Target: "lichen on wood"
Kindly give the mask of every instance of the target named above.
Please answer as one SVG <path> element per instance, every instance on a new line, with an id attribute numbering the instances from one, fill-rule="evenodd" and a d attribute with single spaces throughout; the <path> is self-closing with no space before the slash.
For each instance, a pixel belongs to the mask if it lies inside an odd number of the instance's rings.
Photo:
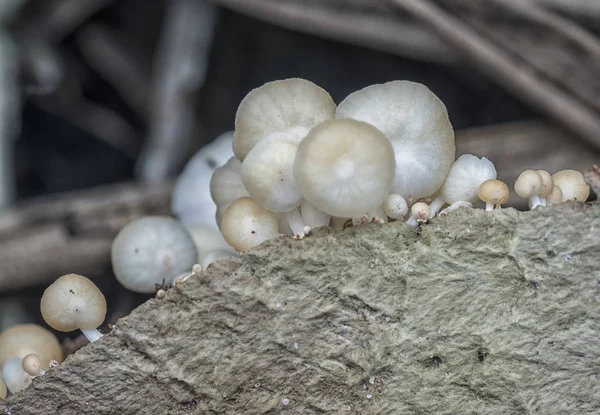
<path id="1" fill-rule="evenodd" d="M 244 414 L 277 413 L 443 414 L 600 413 L 600 350 L 597 346 L 600 335 L 600 206 L 569 203 L 527 212 L 507 209 L 492 211 L 461 209 L 415 230 L 401 223 L 362 226 L 338 232 L 322 229 L 300 242 L 283 237 L 266 243 L 236 259 L 216 262 L 203 273 L 170 290 L 164 300 L 152 299 L 119 321 L 110 334 L 72 355 L 60 367 L 35 380 L 28 389 L 0 404 L 0 414 Z"/>

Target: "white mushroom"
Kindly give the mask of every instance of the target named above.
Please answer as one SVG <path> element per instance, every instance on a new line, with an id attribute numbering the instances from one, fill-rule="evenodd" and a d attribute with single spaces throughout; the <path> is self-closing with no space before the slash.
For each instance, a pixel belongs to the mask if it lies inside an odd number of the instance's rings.
<path id="1" fill-rule="evenodd" d="M 411 208 L 411 215 L 406 222 L 409 225 L 415 228 L 421 223 L 425 222 L 429 219 L 430 215 L 430 206 L 425 203 L 421 202 L 416 202 Z"/>
<path id="2" fill-rule="evenodd" d="M 553 180 L 555 185 L 561 188 L 563 196 L 563 201 L 576 201 L 585 202 L 589 196 L 590 192 L 590 187 L 585 180 L 583 174 L 575 170 L 562 170 L 552 175 Z"/>
<path id="3" fill-rule="evenodd" d="M 455 156 L 454 132 L 445 106 L 441 100 L 424 85 L 406 81 L 394 81 L 382 84 L 372 85 L 351 94 L 339 104 L 336 113 L 336 118 L 361 120 L 375 126 L 391 140 L 395 157 L 395 174 L 392 191 L 401 195 L 407 200 L 415 200 L 435 194 L 444 182 Z"/>
<path id="4" fill-rule="evenodd" d="M 197 262 L 198 254 L 193 240 L 189 233 L 179 222 L 172 218 L 164 216 L 147 216 L 135 220 L 124 227 L 113 241 L 111 252 L 112 267 L 117 280 L 129 290 L 140 293 L 155 293 L 157 286 L 172 285 L 178 275 L 190 269 Z"/>
<path id="5" fill-rule="evenodd" d="M 241 102 L 236 113 L 233 152 L 240 161 L 244 161 L 250 151 L 261 139 L 275 133 L 290 133 L 300 139 L 306 135 L 312 127 L 324 121 L 333 118 L 336 106 L 329 94 L 323 89 L 311 82 L 300 78 L 293 78 L 266 83 L 262 86 L 251 91 Z"/>
<path id="6" fill-rule="evenodd" d="M 548 197 L 552 192 L 554 188 L 554 182 L 552 176 L 548 171 L 544 170 L 538 170 L 536 171 L 542 179 L 542 188 L 538 195 L 540 202 L 541 206 L 546 206 Z"/>
<path id="7" fill-rule="evenodd" d="M 294 176 L 300 192 L 305 199 L 320 210 L 332 216 L 343 217 L 356 217 L 380 208 L 390 191 L 394 175 L 394 158 L 392 145 L 385 135 L 371 125 L 360 121 L 350 120 L 332 120 L 325 122 L 314 128 L 299 144 L 294 165 Z"/>
<path id="8" fill-rule="evenodd" d="M 279 235 L 277 219 L 274 213 L 268 211 L 260 206 L 252 199 L 248 197 L 243 197 L 231 203 L 225 212 L 221 225 L 221 231 L 225 240 L 239 252 L 243 252 L 256 246 L 267 240 L 275 238 Z"/>
<path id="9" fill-rule="evenodd" d="M 534 209 L 542 204 L 540 197 L 538 196 L 542 190 L 544 184 L 542 176 L 536 170 L 525 170 L 520 174 L 515 183 L 514 187 L 515 191 L 520 197 L 528 199 L 528 202 L 530 209 Z"/>
<path id="10" fill-rule="evenodd" d="M 546 198 L 548 205 L 558 204 L 563 202 L 563 195 L 562 191 L 559 186 L 555 185 L 554 186 L 552 191 L 548 197 Z"/>
<path id="11" fill-rule="evenodd" d="M 22 358 L 14 357 L 7 360 L 2 367 L 2 376 L 9 391 L 13 394 L 18 393 L 28 387 L 32 383 L 32 378 L 22 369 Z"/>
<path id="12" fill-rule="evenodd" d="M 389 195 L 385 202 L 383 206 L 384 210 L 388 217 L 395 219 L 400 219 L 404 217 L 408 212 L 408 205 L 405 199 L 399 194 L 394 193 Z"/>
<path id="13" fill-rule="evenodd" d="M 242 164 L 237 158 L 231 157 L 226 163 L 214 171 L 210 180 L 210 190 L 211 198 L 218 207 L 226 208 L 228 204 L 239 198 L 249 196 L 242 179 L 241 172 Z"/>

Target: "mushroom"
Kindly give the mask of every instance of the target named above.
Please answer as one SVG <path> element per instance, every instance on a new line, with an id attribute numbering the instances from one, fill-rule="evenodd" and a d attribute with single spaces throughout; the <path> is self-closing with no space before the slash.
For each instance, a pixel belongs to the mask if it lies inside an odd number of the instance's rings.
<path id="1" fill-rule="evenodd" d="M 2 369 L 2 376 L 7 387 L 11 394 L 16 394 L 28 387 L 32 381 L 31 377 L 22 369 L 22 358 L 18 357 L 13 357 L 4 362 Z"/>
<path id="2" fill-rule="evenodd" d="M 589 196 L 590 192 L 590 187 L 585 180 L 583 174 L 575 170 L 563 170 L 553 174 L 552 176 L 555 185 L 560 187 L 563 195 L 562 201 L 576 201 L 585 202 Z"/>
<path id="3" fill-rule="evenodd" d="M 49 361 L 54 360 L 59 362 L 63 362 L 63 354 L 61 346 L 58 340 L 54 334 L 45 328 L 36 324 L 24 324 L 14 326 L 7 329 L 0 333 L 0 366 L 1 368 L 8 359 L 15 357 L 22 359 L 27 355 L 33 353 L 39 356 L 42 362 L 42 368 L 46 370 L 49 368 Z"/>
<path id="4" fill-rule="evenodd" d="M 510 196 L 510 191 L 507 185 L 503 181 L 491 179 L 493 180 L 488 180 L 482 183 L 478 191 L 478 195 L 481 200 L 486 203 L 486 211 L 491 211 L 495 208 L 500 209 L 502 205 L 507 203 Z"/>
<path id="5" fill-rule="evenodd" d="M 5 400 L 7 396 L 7 389 L 6 385 L 2 379 L 0 377 L 0 400 Z"/>
<path id="6" fill-rule="evenodd" d="M 46 371 L 47 370 L 43 369 L 41 360 L 37 354 L 29 354 L 23 358 L 22 363 L 22 369 L 28 374 L 33 377 L 41 375 L 45 375 Z"/>
<path id="7" fill-rule="evenodd" d="M 405 81 L 394 81 L 382 84 L 372 85 L 351 94 L 340 103 L 336 111 L 336 119 L 352 119 L 366 122 L 376 127 L 391 140 L 395 162 L 395 171 L 392 191 L 401 195 L 407 200 L 416 200 L 435 194 L 443 184 L 455 157 L 454 131 L 448 117 L 447 109 L 440 99 L 422 84 Z"/>
<path id="8" fill-rule="evenodd" d="M 289 133 L 275 133 L 258 142 L 247 155 L 242 164 L 241 174 L 243 182 L 253 200 L 259 205 L 265 209 L 275 213 L 283 213 L 286 220 L 295 238 L 302 239 L 310 231 L 303 219 L 299 210 L 302 200 L 302 196 L 299 191 L 294 178 L 293 167 L 298 145 L 298 139 Z"/>
<path id="9" fill-rule="evenodd" d="M 218 209 L 222 208 L 223 212 L 230 203 L 239 198 L 249 196 L 242 179 L 241 172 L 242 164 L 237 158 L 231 157 L 225 164 L 214 171 L 210 180 L 210 191 L 211 197 Z"/>
<path id="10" fill-rule="evenodd" d="M 405 199 L 401 195 L 396 193 L 391 193 L 388 197 L 384 203 L 383 208 L 387 216 L 394 219 L 400 219 L 404 217 L 408 212 L 408 205 Z"/>
<path id="11" fill-rule="evenodd" d="M 193 240 L 188 231 L 175 219 L 165 216 L 147 216 L 135 220 L 124 227 L 118 234 L 112 243 L 111 256 L 113 271 L 118 281 L 125 287 L 133 292 L 150 294 L 155 292 L 157 285 L 172 285 L 178 275 L 192 268 L 198 259 L 198 253 Z"/>
<path id="12" fill-rule="evenodd" d="M 558 204 L 563 202 L 563 195 L 562 191 L 560 187 L 556 185 L 554 185 L 552 192 L 548 196 L 546 199 L 548 204 L 552 205 L 554 204 Z"/>
<path id="13" fill-rule="evenodd" d="M 313 129 L 299 144 L 294 164 L 294 176 L 299 190 L 304 198 L 318 209 L 332 216 L 343 217 L 356 217 L 380 208 L 390 192 L 394 176 L 394 157 L 392 145 L 386 136 L 373 126 L 364 122 L 352 120 L 330 120 L 322 123 Z"/>
<path id="14" fill-rule="evenodd" d="M 518 177 L 514 186 L 515 191 L 520 197 L 528 199 L 528 202 L 530 209 L 535 209 L 536 207 L 541 205 L 541 201 L 538 195 L 542 190 L 543 186 L 543 179 L 537 171 L 533 170 L 524 170 Z"/>
<path id="15" fill-rule="evenodd" d="M 238 107 L 235 120 L 235 131 L 233 143 L 233 153 L 240 161 L 244 160 L 252 148 L 262 139 L 275 133 L 290 133 L 300 139 L 306 135 L 310 129 L 323 121 L 333 118 L 336 106 L 330 95 L 323 89 L 311 82 L 300 78 L 293 78 L 269 82 L 247 94 Z"/>
<path id="16" fill-rule="evenodd" d="M 430 206 L 425 203 L 421 202 L 416 202 L 411 208 L 411 215 L 406 222 L 409 225 L 415 228 L 421 223 L 426 222 L 430 217 L 431 212 L 430 211 Z"/>
<path id="17" fill-rule="evenodd" d="M 547 206 L 547 198 L 552 192 L 554 188 L 554 182 L 552 176 L 548 171 L 544 170 L 536 170 L 542 179 L 542 188 L 538 196 L 540 199 L 541 206 Z"/>
<path id="18" fill-rule="evenodd" d="M 216 208 L 211 201 L 210 183 L 214 170 L 226 163 L 233 156 L 231 148 L 233 137 L 233 130 L 221 135 L 209 144 L 203 147 L 189 160 L 184 169 L 174 184 L 171 201 L 171 210 L 184 225 L 211 226 L 218 230 L 214 220 Z"/>
<path id="19" fill-rule="evenodd" d="M 497 173 L 493 163 L 485 157 L 479 158 L 471 154 L 463 154 L 453 164 L 443 185 L 438 196 L 430 203 L 431 217 L 435 215 L 445 203 L 450 204 L 449 208 L 444 209 L 443 213 L 446 214 L 455 209 L 462 206 L 471 207 L 473 202 L 477 201 L 479 189 L 482 183 L 488 180 L 496 179 Z"/>
<path id="20" fill-rule="evenodd" d="M 279 235 L 277 218 L 275 214 L 261 207 L 251 197 L 244 197 L 236 200 L 229 205 L 224 214 L 221 226 L 221 231 L 226 242 L 227 242 L 239 252 L 243 252 L 256 246 L 267 240 L 275 238 Z"/>
<path id="21" fill-rule="evenodd" d="M 41 299 L 40 309 L 43 317 L 47 324 L 56 330 L 63 332 L 69 332 L 79 329 L 90 342 L 96 341 L 103 336 L 97 329 L 104 321 L 106 314 L 106 299 L 102 293 L 91 280 L 80 275 L 74 274 L 68 274 L 59 278 L 50 286 L 46 289 Z"/>

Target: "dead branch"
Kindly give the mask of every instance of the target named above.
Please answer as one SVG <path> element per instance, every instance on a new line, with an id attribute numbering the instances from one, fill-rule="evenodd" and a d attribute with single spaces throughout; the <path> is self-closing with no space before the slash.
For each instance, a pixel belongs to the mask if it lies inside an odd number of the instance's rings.
<path id="1" fill-rule="evenodd" d="M 77 272 L 85 275 L 96 276 L 110 274 L 110 248 L 112 240 L 121 227 L 138 216 L 169 213 L 171 184 L 144 186 L 128 184 L 120 184 L 102 187 L 95 189 L 68 193 L 35 200 L 0 215 L 0 262 L 2 266 L 0 277 L 0 293 L 11 290 L 42 284 L 66 273 Z"/>

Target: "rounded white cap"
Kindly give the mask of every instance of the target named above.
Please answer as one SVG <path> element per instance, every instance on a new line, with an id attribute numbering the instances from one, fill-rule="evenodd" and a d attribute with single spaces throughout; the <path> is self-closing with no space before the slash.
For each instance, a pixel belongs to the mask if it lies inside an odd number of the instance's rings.
<path id="1" fill-rule="evenodd" d="M 278 236 L 278 222 L 274 213 L 266 210 L 260 206 L 249 197 L 244 197 L 232 202 L 226 210 L 221 223 L 221 230 L 225 240 L 238 251 L 243 252 L 256 246 L 267 240 L 272 239 Z"/>
<path id="2" fill-rule="evenodd" d="M 514 185 L 515 191 L 520 197 L 525 198 L 529 198 L 537 195 L 542 191 L 543 185 L 543 179 L 541 175 L 535 170 L 524 170 L 518 177 Z"/>
<path id="3" fill-rule="evenodd" d="M 451 204 L 461 201 L 474 203 L 473 202 L 477 201 L 479 188 L 484 181 L 496 179 L 497 173 L 493 163 L 485 157 L 479 158 L 471 154 L 464 154 L 457 159 L 453 164 L 443 185 L 440 194 L 446 203 Z"/>
<path id="4" fill-rule="evenodd" d="M 162 285 L 163 283 L 172 284 L 178 275 L 190 269 L 197 262 L 198 254 L 193 239 L 184 227 L 173 218 L 165 216 L 148 216 L 137 219 L 124 227 L 113 241 L 111 253 L 112 267 L 117 280 L 129 290 L 140 293 L 154 293 L 157 284 Z"/>
<path id="5" fill-rule="evenodd" d="M 384 203 L 383 208 L 387 216 L 391 218 L 398 219 L 403 218 L 408 212 L 408 205 L 406 201 L 400 194 L 392 193 L 388 197 Z"/>
<path id="6" fill-rule="evenodd" d="M 589 196 L 590 192 L 590 187 L 586 181 L 582 173 L 576 170 L 572 170 L 563 170 L 556 173 L 552 176 L 555 185 L 559 186 L 562 191 L 563 197 L 563 201 L 569 201 L 573 200 L 583 202 L 585 202 Z"/>
<path id="7" fill-rule="evenodd" d="M 242 163 L 234 157 L 231 157 L 225 164 L 214 171 L 210 180 L 210 193 L 213 200 L 217 207 L 224 206 L 241 197 L 250 196 L 244 185 L 241 174 Z"/>
<path id="8" fill-rule="evenodd" d="M 331 120 L 323 123 L 313 129 L 299 144 L 294 166 L 294 177 L 303 197 L 317 208 L 331 216 L 346 217 L 360 216 L 381 206 L 389 193 L 394 177 L 394 158 L 392 145 L 385 135 L 375 127 L 364 122 L 352 120 Z"/>

